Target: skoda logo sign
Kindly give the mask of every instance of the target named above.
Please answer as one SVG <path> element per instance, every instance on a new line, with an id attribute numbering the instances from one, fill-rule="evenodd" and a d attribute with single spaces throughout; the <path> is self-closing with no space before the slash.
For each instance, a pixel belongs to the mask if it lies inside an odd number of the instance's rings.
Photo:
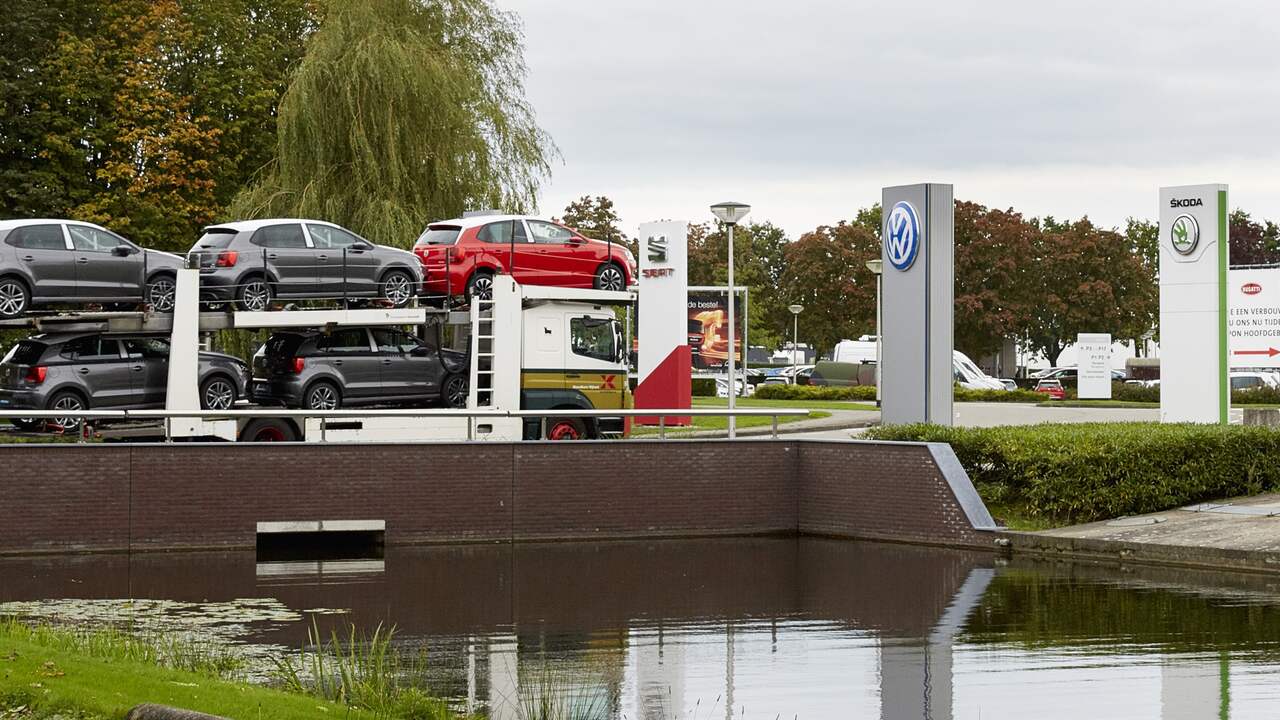
<path id="1" fill-rule="evenodd" d="M 1198 244 L 1200 232 L 1197 220 L 1192 215 L 1184 214 L 1178 216 L 1172 223 L 1170 236 L 1173 249 L 1181 255 L 1189 255 L 1194 251 Z"/>
<path id="2" fill-rule="evenodd" d="M 910 203 L 902 201 L 894 205 L 887 218 L 884 239 L 885 252 L 890 264 L 900 271 L 906 271 L 911 267 L 918 253 L 920 242 L 920 229 L 917 213 Z"/>

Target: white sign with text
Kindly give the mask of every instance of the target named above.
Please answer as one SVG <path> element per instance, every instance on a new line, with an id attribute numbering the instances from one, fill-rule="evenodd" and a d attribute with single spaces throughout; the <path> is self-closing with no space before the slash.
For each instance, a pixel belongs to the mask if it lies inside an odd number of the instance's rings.
<path id="1" fill-rule="evenodd" d="M 1265 269 L 1231 270 L 1228 274 L 1228 332 L 1231 368 L 1280 367 L 1280 268 Z"/>
<path id="2" fill-rule="evenodd" d="M 1077 334 L 1078 398 L 1083 399 L 1112 399 L 1111 355 L 1112 335 L 1104 333 Z"/>

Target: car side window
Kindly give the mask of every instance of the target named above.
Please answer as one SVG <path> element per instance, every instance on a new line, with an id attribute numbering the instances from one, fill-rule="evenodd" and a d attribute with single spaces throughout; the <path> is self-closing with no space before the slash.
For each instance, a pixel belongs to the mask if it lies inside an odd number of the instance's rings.
<path id="1" fill-rule="evenodd" d="M 318 249 L 340 249 L 349 248 L 361 242 L 355 235 L 340 228 L 324 225 L 308 224 L 307 229 L 312 239 L 314 247 Z"/>
<path id="2" fill-rule="evenodd" d="M 477 234 L 477 239 L 482 242 L 493 244 L 509 244 L 513 241 L 512 230 L 513 225 L 512 221 L 501 221 L 488 224 L 481 228 Z"/>
<path id="3" fill-rule="evenodd" d="M 65 250 L 66 248 L 61 226 L 56 224 L 43 224 L 19 227 L 10 234 L 9 244 L 26 249 Z"/>
<path id="4" fill-rule="evenodd" d="M 110 233 L 92 227 L 68 224 L 67 229 L 72 241 L 75 250 L 85 252 L 110 252 L 116 247 L 124 244 L 120 238 Z"/>
<path id="5" fill-rule="evenodd" d="M 389 353 L 409 353 L 422 345 L 418 338 L 401 331 L 387 328 L 376 328 L 371 331 L 380 352 Z"/>
<path id="6" fill-rule="evenodd" d="M 122 341 L 127 355 L 131 358 L 162 359 L 167 359 L 169 355 L 169 342 L 159 338 L 127 338 Z"/>
<path id="7" fill-rule="evenodd" d="M 563 244 L 574 238 L 574 233 L 566 228 L 549 222 L 534 220 L 528 221 L 534 243 L 555 244 Z"/>
<path id="8" fill-rule="evenodd" d="M 77 339 L 65 344 L 59 355 L 70 359 L 80 361 L 109 360 L 119 360 L 119 346 L 116 340 L 92 336 Z"/>
<path id="9" fill-rule="evenodd" d="M 327 336 L 321 338 L 317 343 L 317 348 L 322 351 L 334 353 L 359 353 L 371 351 L 365 329 L 350 328 L 336 331 Z"/>
<path id="10" fill-rule="evenodd" d="M 252 239 L 252 243 L 270 248 L 289 249 L 287 248 L 301 249 L 307 247 L 300 224 L 289 223 L 263 227 L 256 231 Z"/>

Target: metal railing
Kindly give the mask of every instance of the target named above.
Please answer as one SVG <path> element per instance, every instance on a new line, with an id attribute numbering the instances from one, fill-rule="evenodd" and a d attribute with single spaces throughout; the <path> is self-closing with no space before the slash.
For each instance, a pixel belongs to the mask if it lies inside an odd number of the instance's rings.
<path id="1" fill-rule="evenodd" d="M 556 409 L 534 410 L 450 409 L 311 410 L 276 408 L 255 408 L 226 410 L 169 410 L 155 409 L 133 410 L 30 410 L 14 409 L 0 411 L 0 419 L 53 420 L 72 418 L 82 421 L 77 429 L 81 443 L 87 439 L 86 427 L 92 427 L 87 421 L 101 420 L 121 422 L 138 421 L 158 421 L 162 427 L 166 443 L 173 441 L 171 420 L 175 418 L 194 418 L 203 420 L 256 419 L 285 419 L 301 421 L 308 419 L 415 418 L 428 419 L 467 418 L 467 440 L 475 440 L 477 421 L 510 418 L 540 418 L 540 436 L 546 437 L 547 420 L 558 418 L 589 418 L 656 417 L 659 439 L 666 439 L 668 426 L 666 420 L 671 417 L 771 417 L 771 437 L 778 438 L 779 417 L 808 417 L 812 411 L 802 408 L 737 408 L 733 410 L 716 408 L 663 409 Z M 325 442 L 323 424 L 320 441 Z"/>

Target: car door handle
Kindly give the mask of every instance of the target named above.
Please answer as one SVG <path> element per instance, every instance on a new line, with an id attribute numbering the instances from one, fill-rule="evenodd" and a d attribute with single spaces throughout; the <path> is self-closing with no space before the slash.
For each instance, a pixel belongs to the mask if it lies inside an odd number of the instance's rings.
<path id="1" fill-rule="evenodd" d="M 341 360 L 337 360 L 333 361 L 334 366 L 339 366 L 343 365 L 343 361 Z"/>
<path id="2" fill-rule="evenodd" d="M 269 259 L 274 260 L 278 258 L 278 254 L 268 254 L 267 257 Z"/>
<path id="3" fill-rule="evenodd" d="M 382 360 L 382 364 L 385 365 L 390 365 L 392 364 L 392 360 L 388 358 Z"/>
<path id="4" fill-rule="evenodd" d="M 139 372 L 143 371 L 144 367 L 140 365 L 136 365 L 131 368 L 135 372 Z"/>
<path id="5" fill-rule="evenodd" d="M 28 255 L 24 256 L 22 256 L 22 260 L 27 261 L 34 261 L 34 256 Z"/>
<path id="6" fill-rule="evenodd" d="M 78 372 L 83 375 L 86 375 L 90 373 L 90 369 L 86 367 L 78 368 Z"/>
<path id="7" fill-rule="evenodd" d="M 88 258 L 82 257 L 77 259 L 77 263 L 80 264 L 86 264 L 89 262 Z"/>

